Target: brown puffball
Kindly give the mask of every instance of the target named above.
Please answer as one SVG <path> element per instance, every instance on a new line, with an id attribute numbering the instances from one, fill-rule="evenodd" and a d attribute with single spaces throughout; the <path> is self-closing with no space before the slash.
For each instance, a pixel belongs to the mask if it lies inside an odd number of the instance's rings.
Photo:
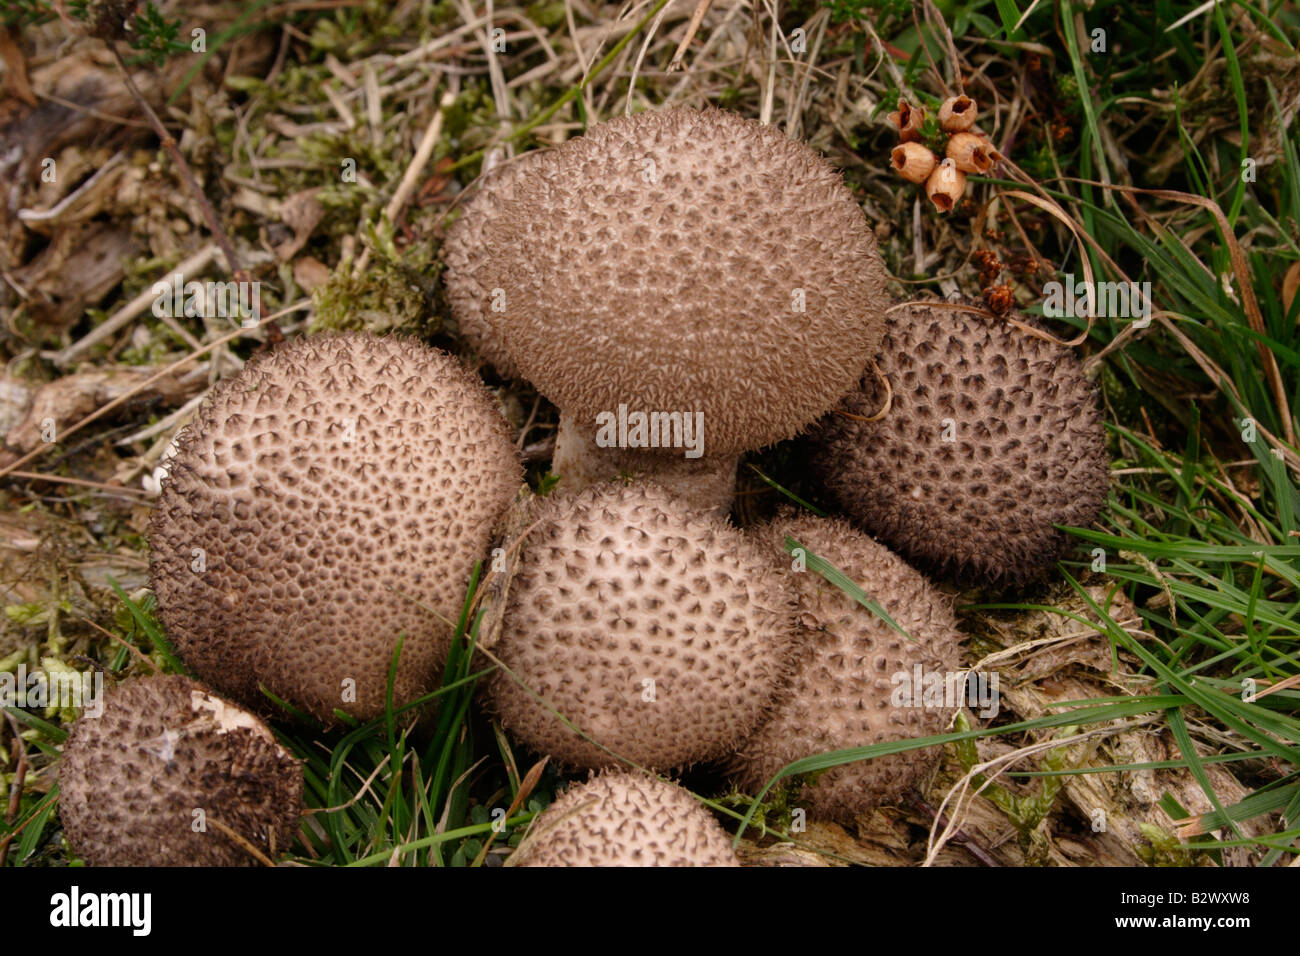
<path id="1" fill-rule="evenodd" d="M 596 485 L 576 495 L 542 498 L 510 583 L 500 639 L 491 650 L 504 666 L 489 677 L 485 691 L 491 708 L 514 739 L 568 767 L 595 768 L 617 764 L 617 759 L 573 731 L 547 708 L 553 708 L 602 746 L 647 768 L 665 771 L 724 756 L 759 723 L 785 677 L 792 639 L 791 600 L 780 577 L 750 539 L 715 512 L 696 511 L 655 485 L 613 483 Z M 547 702 L 543 705 L 520 681 Z"/>
<path id="2" fill-rule="evenodd" d="M 571 786 L 535 822 L 527 838 L 509 859 L 508 865 L 531 867 L 711 867 L 740 865 L 726 833 L 704 807 L 682 788 L 636 771 L 609 771 L 594 776 L 585 784 Z"/>
<path id="3" fill-rule="evenodd" d="M 940 576 L 967 583 L 1020 584 L 1053 565 L 1070 540 L 1053 525 L 1088 526 L 1099 514 L 1108 492 L 1109 466 L 1097 396 L 1074 352 L 976 312 L 922 305 L 892 313 L 876 366 L 892 390 L 888 412 L 872 422 L 885 405 L 886 392 L 875 372 L 865 375 L 860 387 L 840 408 L 851 416 L 829 414 L 810 442 L 809 456 L 824 488 L 854 522 L 888 546 Z"/>
<path id="4" fill-rule="evenodd" d="M 771 127 L 726 111 L 671 108 L 615 118 L 563 143 L 520 175 L 509 215 L 493 216 L 482 228 L 486 254 L 476 279 L 484 289 L 501 289 L 500 310 L 483 310 L 523 376 L 571 418 L 583 442 L 594 443 L 599 417 L 620 409 L 698 414 L 706 427 L 705 457 L 733 455 L 792 437 L 818 418 L 853 386 L 874 350 L 883 322 L 886 275 L 871 225 L 839 172 L 814 149 Z M 645 450 L 646 457 L 681 456 L 681 449 Z"/>
<path id="5" fill-rule="evenodd" d="M 491 393 L 453 357 L 412 340 L 352 333 L 297 339 L 252 359 L 240 373 L 218 384 L 193 423 L 182 430 L 150 529 L 151 572 L 161 620 L 184 661 L 212 687 L 259 711 L 269 707 L 258 685 L 329 724 L 337 707 L 362 721 L 383 713 L 392 655 L 400 636 L 405 639 L 392 691 L 395 707 L 433 689 L 448 650 L 473 565 L 485 557 L 496 524 L 519 487 L 522 471 L 512 437 Z"/>
<path id="6" fill-rule="evenodd" d="M 924 693 L 928 681 L 960 673 L 960 636 L 949 599 L 895 554 L 841 520 L 787 514 L 752 532 L 797 597 L 797 631 L 796 672 L 773 713 L 730 761 L 739 786 L 754 794 L 783 767 L 798 759 L 831 751 L 944 733 L 956 710 L 941 693 L 931 698 Z M 896 799 L 934 767 L 940 755 L 939 748 L 924 748 L 846 764 L 827 770 L 799 792 L 794 801 L 811 815 L 850 824 L 858 813 Z M 806 564 L 808 552 L 832 564 L 877 602 L 909 636 L 904 636 Z M 787 536 L 805 550 L 801 560 L 785 550 Z M 918 666 L 922 675 L 922 687 L 913 687 Z M 959 702 L 956 684 L 951 699 Z"/>
<path id="7" fill-rule="evenodd" d="M 488 223 L 510 214 L 519 182 L 537 167 L 550 161 L 548 152 L 538 150 L 525 153 L 484 173 L 477 184 L 473 195 L 464 205 L 460 217 L 448 230 L 442 248 L 447 299 L 462 339 L 504 378 L 518 378 L 519 371 L 485 316 L 485 312 L 492 307 L 495 295 L 493 288 L 482 285 L 484 265 L 492 256 L 492 248 L 484 243 L 484 230 Z"/>
<path id="8" fill-rule="evenodd" d="M 102 715 L 82 714 L 64 745 L 59 774 L 60 794 L 59 812 L 71 851 L 91 866 L 225 866 L 258 865 L 258 858 L 222 829 L 223 825 L 272 859 L 287 850 L 295 837 L 303 808 L 301 767 L 261 721 L 186 677 L 171 675 L 129 680 L 105 692 Z"/>

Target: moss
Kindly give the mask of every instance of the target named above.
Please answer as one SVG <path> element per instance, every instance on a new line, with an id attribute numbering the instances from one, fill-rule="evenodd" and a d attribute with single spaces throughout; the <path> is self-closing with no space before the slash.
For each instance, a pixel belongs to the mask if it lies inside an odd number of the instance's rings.
<path id="1" fill-rule="evenodd" d="M 946 148 L 949 136 L 941 127 L 938 119 L 936 110 L 930 109 L 926 111 L 920 131 L 921 142 L 937 156 L 942 157 L 946 155 Z"/>
<path id="2" fill-rule="evenodd" d="M 398 261 L 379 256 L 362 277 L 354 277 L 346 264 L 332 274 L 328 282 L 314 291 L 312 296 L 316 311 L 311 330 L 357 330 L 378 333 L 400 332 L 426 338 L 436 332 L 441 320 L 435 308 L 435 294 L 440 264 L 431 266 L 432 275 L 428 275 L 408 262 Z"/>
<path id="3" fill-rule="evenodd" d="M 1055 79 L 1056 91 L 1065 112 L 1076 119 L 1082 118 L 1084 114 L 1083 105 L 1076 77 L 1071 73 L 1062 72 L 1056 75 Z"/>
<path id="4" fill-rule="evenodd" d="M 743 95 L 742 90 L 734 86 L 727 86 L 720 94 L 718 100 L 718 107 L 725 109 L 736 109 L 740 103 Z"/>
<path id="5" fill-rule="evenodd" d="M 435 153 L 436 158 L 454 154 L 469 154 L 493 145 L 497 139 L 494 124 L 495 108 L 487 91 L 480 82 L 467 85 L 444 111 L 444 135 Z M 457 176 L 462 183 L 469 183 L 478 175 L 480 164 L 467 165 Z"/>
<path id="6" fill-rule="evenodd" d="M 551 2 L 537 2 L 526 7 L 527 17 L 539 26 L 548 29 L 558 27 L 566 22 L 566 8 L 564 2 Z"/>
<path id="7" fill-rule="evenodd" d="M 1200 854 L 1187 848 L 1181 844 L 1177 837 L 1152 824 L 1142 823 L 1138 825 L 1143 835 L 1149 842 L 1149 846 L 1137 846 L 1135 850 L 1140 858 L 1149 865 L 1160 867 L 1182 867 L 1196 865 L 1197 858 Z"/>

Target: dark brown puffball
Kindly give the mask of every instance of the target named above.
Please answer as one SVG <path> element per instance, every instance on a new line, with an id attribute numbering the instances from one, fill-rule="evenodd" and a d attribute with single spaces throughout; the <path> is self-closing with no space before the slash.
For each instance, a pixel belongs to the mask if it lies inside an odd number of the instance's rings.
<path id="1" fill-rule="evenodd" d="M 258 859 L 217 825 L 223 825 L 272 858 L 288 849 L 295 836 L 303 808 L 301 767 L 261 721 L 184 676 L 170 675 L 129 680 L 106 691 L 100 716 L 85 714 L 74 724 L 64 748 L 59 774 L 61 818 L 71 851 L 91 866 L 224 866 L 259 865 Z"/>
<path id="2" fill-rule="evenodd" d="M 879 421 L 867 421 L 883 409 L 887 393 L 871 369 L 839 408 L 856 418 L 831 413 L 809 441 L 810 462 L 831 499 L 861 528 L 937 576 L 966 583 L 1021 584 L 1051 566 L 1069 545 L 1067 536 L 1052 525 L 1089 526 L 1104 506 L 1109 482 L 1109 463 L 1096 391 L 1073 352 L 1023 332 L 999 320 L 960 310 L 922 306 L 890 314 L 876 364 L 893 389 L 890 409 Z"/>

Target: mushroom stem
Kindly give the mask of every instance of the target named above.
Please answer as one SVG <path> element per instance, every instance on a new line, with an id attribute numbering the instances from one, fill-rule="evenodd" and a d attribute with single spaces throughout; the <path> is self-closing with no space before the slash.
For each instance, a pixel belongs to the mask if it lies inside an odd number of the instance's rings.
<path id="1" fill-rule="evenodd" d="M 665 449 L 660 450 L 598 447 L 594 440 L 595 429 L 578 426 L 570 415 L 562 412 L 557 432 L 551 470 L 561 478 L 560 489 L 567 492 L 577 492 L 589 486 L 623 476 L 651 478 L 666 489 L 700 509 L 718 508 L 724 514 L 730 510 L 734 492 L 739 455 L 730 454 L 705 454 L 697 458 L 687 458 L 681 450 Z"/>

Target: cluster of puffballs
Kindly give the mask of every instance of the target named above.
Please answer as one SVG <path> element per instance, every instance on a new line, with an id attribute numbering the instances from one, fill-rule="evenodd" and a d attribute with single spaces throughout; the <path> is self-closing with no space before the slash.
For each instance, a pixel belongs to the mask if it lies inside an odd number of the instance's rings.
<path id="1" fill-rule="evenodd" d="M 928 197 L 938 211 L 946 213 L 952 210 L 965 192 L 967 174 L 988 174 L 996 162 L 996 153 L 986 135 L 975 126 L 978 106 L 965 94 L 951 97 L 941 103 L 937 116 L 938 124 L 947 137 L 942 161 L 921 141 L 927 114 L 922 106 L 914 106 L 900 98 L 896 112 L 890 114 L 890 121 L 898 131 L 899 143 L 891 152 L 891 165 L 895 172 L 912 183 L 922 184 Z"/>
<path id="2" fill-rule="evenodd" d="M 560 409 L 549 493 L 533 495 L 498 397 L 469 365 L 411 338 L 353 333 L 302 336 L 256 356 L 215 390 L 178 438 L 150 529 L 151 581 L 165 632 L 191 674 L 127 679 L 108 691 L 102 716 L 77 722 L 63 752 L 61 814 L 70 848 L 89 864 L 246 864 L 286 853 L 303 808 L 301 767 L 265 724 L 281 700 L 327 727 L 385 714 L 392 661 L 391 706 L 401 707 L 437 689 L 474 566 L 484 563 L 499 624 L 479 634 L 488 667 L 477 700 L 519 747 L 589 780 L 572 786 L 536 820 L 510 861 L 520 865 L 735 865 L 730 837 L 673 775 L 707 764 L 752 794 L 789 763 L 810 755 L 945 732 L 959 704 L 916 687 L 900 696 L 899 675 L 960 673 L 963 662 L 951 586 L 1018 587 L 1040 577 L 1066 549 L 1062 526 L 1091 524 L 1106 495 L 1108 468 L 1096 396 L 1072 352 L 952 302 L 891 307 L 874 231 L 838 172 L 815 151 L 772 128 L 723 111 L 667 109 L 612 120 L 558 146 L 489 170 L 445 237 L 446 289 L 460 336 L 503 378 L 525 379 Z M 788 805 L 843 824 L 923 783 L 941 755 L 934 746 L 840 765 L 794 786 Z M 729 518 L 739 456 L 791 438 L 834 515 L 788 510 L 742 529 Z M 703 422 L 702 455 L 686 456 L 670 423 L 654 447 L 606 447 L 597 422 L 620 407 Z M 888 614 L 888 622 L 819 572 L 815 558 L 834 566 Z M 193 827 L 196 810 L 222 826 Z"/>

